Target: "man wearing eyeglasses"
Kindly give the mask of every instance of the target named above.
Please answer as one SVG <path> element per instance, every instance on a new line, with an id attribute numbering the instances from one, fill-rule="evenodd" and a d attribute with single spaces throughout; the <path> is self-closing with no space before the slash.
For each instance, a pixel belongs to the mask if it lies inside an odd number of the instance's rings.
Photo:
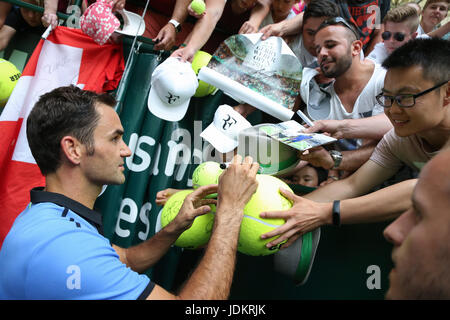
<path id="1" fill-rule="evenodd" d="M 259 215 L 264 218 L 282 218 L 287 221 L 284 225 L 262 236 L 267 238 L 277 235 L 282 235 L 266 245 L 270 247 L 289 239 L 284 246 L 288 246 L 302 234 L 326 224 L 334 225 L 383 221 L 396 217 L 411 206 L 411 195 L 417 179 L 406 180 L 369 194 L 373 188 L 393 176 L 399 169 L 401 165 L 405 164 L 417 170 L 426 162 L 436 155 L 450 137 L 450 58 L 450 42 L 438 38 L 412 40 L 396 50 L 382 64 L 387 70 L 383 88 L 377 98 L 394 128 L 388 132 L 378 144 L 370 159 L 365 164 L 349 177 L 317 189 L 303 198 L 286 191 L 280 192 L 293 201 L 293 207 L 289 210 L 281 212 L 267 212 Z"/>
<path id="2" fill-rule="evenodd" d="M 417 34 L 417 30 L 419 23 L 419 17 L 416 10 L 412 7 L 404 5 L 390 10 L 385 17 L 383 21 L 384 31 L 381 35 L 383 41 L 376 44 L 373 51 L 369 54 L 367 58 L 379 64 L 381 64 L 387 57 L 390 54 L 397 48 L 401 46 L 409 40 L 416 38 Z"/>

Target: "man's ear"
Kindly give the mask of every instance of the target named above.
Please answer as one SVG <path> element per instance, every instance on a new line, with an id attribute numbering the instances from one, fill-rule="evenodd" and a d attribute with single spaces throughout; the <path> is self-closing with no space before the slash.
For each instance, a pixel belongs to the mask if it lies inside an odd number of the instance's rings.
<path id="1" fill-rule="evenodd" d="M 360 40 L 356 40 L 352 42 L 352 56 L 357 56 L 359 57 L 363 47 L 362 41 Z"/>
<path id="2" fill-rule="evenodd" d="M 444 98 L 444 102 L 443 105 L 446 106 L 450 106 L 450 81 L 448 81 L 446 85 L 443 86 L 446 88 L 446 93 Z"/>
<path id="3" fill-rule="evenodd" d="M 79 141 L 79 140 L 72 136 L 64 136 L 61 140 L 60 145 L 61 143 L 61 147 L 62 153 L 68 161 L 77 166 L 80 162 L 82 154 L 82 145 Z"/>

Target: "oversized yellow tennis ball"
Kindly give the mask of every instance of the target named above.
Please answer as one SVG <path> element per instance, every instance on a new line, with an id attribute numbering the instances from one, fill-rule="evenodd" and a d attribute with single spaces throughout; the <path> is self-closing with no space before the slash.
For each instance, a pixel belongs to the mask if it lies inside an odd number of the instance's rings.
<path id="1" fill-rule="evenodd" d="M 199 50 L 194 55 L 193 60 L 191 65 L 192 67 L 197 76 L 200 69 L 208 64 L 212 57 L 209 53 Z M 195 97 L 204 97 L 208 95 L 213 93 L 216 89 L 217 88 L 201 80 L 199 80 L 199 85 L 194 96 Z"/>
<path id="2" fill-rule="evenodd" d="M 191 3 L 191 9 L 199 15 L 203 14 L 206 8 L 206 5 L 204 1 L 202 0 L 193 0 Z"/>
<path id="3" fill-rule="evenodd" d="M 202 163 L 198 165 L 196 169 L 194 170 L 192 178 L 193 188 L 196 189 L 201 186 L 213 184 L 218 184 L 219 177 L 224 170 L 220 168 L 220 164 L 216 162 L 211 161 L 207 161 Z M 207 198 L 216 198 L 218 193 L 215 193 L 204 197 Z"/>
<path id="4" fill-rule="evenodd" d="M 292 208 L 292 203 L 279 193 L 279 187 L 283 188 L 287 190 L 292 191 L 290 187 L 283 181 L 275 177 L 268 175 L 259 174 L 255 176 L 258 183 L 258 188 L 244 208 L 244 217 L 241 226 L 240 234 L 239 238 L 238 251 L 245 254 L 253 256 L 261 256 L 273 254 L 279 250 L 279 246 L 268 249 L 265 245 L 269 242 L 277 238 L 261 239 L 261 235 L 268 232 L 285 223 L 285 219 L 264 219 L 259 216 L 261 212 L 286 210 Z"/>
<path id="5" fill-rule="evenodd" d="M 204 245 L 209 241 L 214 221 L 214 213 L 216 209 L 215 205 L 210 205 L 212 210 L 206 214 L 196 217 L 191 227 L 181 234 L 174 244 L 179 247 L 182 247 L 188 249 L 195 249 Z M 187 195 L 193 192 L 195 190 L 181 190 L 170 197 L 164 206 L 161 215 L 161 226 L 164 227 L 170 223 L 177 215 Z"/>
<path id="6" fill-rule="evenodd" d="M 21 75 L 21 72 L 10 62 L 6 60 L 0 58 L 0 107 L 4 106 L 8 100 L 17 82 Z"/>

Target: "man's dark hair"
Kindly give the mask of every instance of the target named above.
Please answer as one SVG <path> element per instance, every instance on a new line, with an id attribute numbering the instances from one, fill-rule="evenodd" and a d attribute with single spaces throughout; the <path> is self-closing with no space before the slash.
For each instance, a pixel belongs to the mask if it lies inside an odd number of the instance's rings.
<path id="1" fill-rule="evenodd" d="M 382 65 L 385 69 L 418 66 L 422 68 L 424 78 L 432 81 L 436 84 L 450 80 L 450 41 L 437 38 L 417 38 L 409 41 L 400 47 L 394 50 L 385 60 Z"/>
<path id="2" fill-rule="evenodd" d="M 303 24 L 310 18 L 320 18 L 325 17 L 330 18 L 335 17 L 340 15 L 340 10 L 338 6 L 335 2 L 328 0 L 312 0 L 305 9 L 303 19 Z"/>
<path id="3" fill-rule="evenodd" d="M 345 28 L 346 32 L 346 37 L 349 44 L 350 44 L 354 41 L 359 39 L 358 34 L 358 32 L 353 23 L 340 16 L 336 16 L 334 17 L 326 19 L 328 20 L 323 21 L 321 25 L 317 28 L 316 33 L 320 31 L 320 30 L 329 26 L 332 26 L 339 25 Z"/>
<path id="4" fill-rule="evenodd" d="M 100 117 L 96 110 L 96 104 L 101 103 L 113 107 L 115 106 L 116 102 L 114 98 L 107 94 L 99 94 L 89 91 L 82 90 L 74 85 L 57 88 L 41 96 L 30 113 L 27 120 L 27 138 L 33 156 L 43 175 L 55 172 L 61 163 L 61 149 L 60 144 L 61 140 L 64 136 L 71 135 L 85 145 L 90 155 L 94 154 L 94 148 L 93 133 L 96 127 Z"/>

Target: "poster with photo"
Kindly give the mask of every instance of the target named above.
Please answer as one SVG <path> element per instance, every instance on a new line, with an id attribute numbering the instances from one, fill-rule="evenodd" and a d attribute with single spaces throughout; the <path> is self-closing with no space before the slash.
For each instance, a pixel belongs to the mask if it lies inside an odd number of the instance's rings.
<path id="1" fill-rule="evenodd" d="M 281 37 L 270 37 L 264 41 L 260 40 L 262 33 L 255 34 L 234 35 L 228 38 L 219 46 L 206 68 L 213 73 L 217 73 L 226 77 L 210 77 L 216 79 L 214 85 L 239 101 L 251 104 L 257 108 L 264 103 L 258 101 L 268 98 L 275 109 L 281 107 L 292 110 L 299 92 L 302 72 L 302 66 L 298 59 Z M 221 82 L 233 81 L 239 84 L 239 86 Z M 251 90 L 241 90 L 245 88 Z"/>
<path id="2" fill-rule="evenodd" d="M 289 146 L 298 150 L 303 151 L 316 147 L 327 144 L 337 141 L 337 139 L 331 137 L 323 134 L 317 133 L 304 133 L 304 127 L 294 120 L 289 121 L 284 122 L 277 124 L 268 124 L 262 125 L 258 128 L 267 135 Z"/>

